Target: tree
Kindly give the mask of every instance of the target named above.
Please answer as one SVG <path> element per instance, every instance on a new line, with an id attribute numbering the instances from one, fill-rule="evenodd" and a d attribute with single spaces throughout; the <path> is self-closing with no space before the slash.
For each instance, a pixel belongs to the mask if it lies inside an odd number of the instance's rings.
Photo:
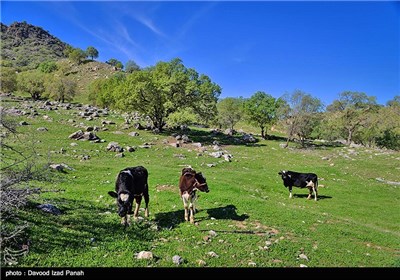
<path id="1" fill-rule="evenodd" d="M 45 91 L 45 74 L 42 73 L 36 70 L 37 71 L 29 71 L 20 73 L 17 77 L 17 88 L 23 92 L 29 93 L 34 100 L 39 100 L 41 96 Z"/>
<path id="2" fill-rule="evenodd" d="M 151 119 L 153 126 L 161 131 L 166 123 L 166 119 L 173 113 L 185 108 L 192 108 L 194 113 L 203 119 L 214 117 L 216 113 L 216 104 L 218 95 L 220 94 L 221 88 L 210 80 L 207 76 L 198 74 L 194 69 L 189 69 L 185 67 L 180 59 L 174 59 L 169 62 L 159 62 L 154 66 L 141 71 L 136 71 L 131 74 L 126 79 L 114 92 L 117 107 L 123 110 L 131 110 L 138 111 L 146 115 Z"/>
<path id="3" fill-rule="evenodd" d="M 314 128 L 321 117 L 318 113 L 322 110 L 323 106 L 322 102 L 318 98 L 314 98 L 310 95 L 300 90 L 296 90 L 291 94 L 286 94 L 283 98 L 287 104 L 281 106 L 281 112 L 284 114 L 287 127 L 287 137 L 286 148 L 288 145 L 289 141 L 293 139 L 294 135 L 298 137 L 303 147 L 305 145 L 305 141 L 312 133 Z"/>
<path id="4" fill-rule="evenodd" d="M 249 123 L 258 126 L 261 130 L 261 137 L 265 139 L 267 138 L 266 130 L 277 121 L 277 117 L 278 109 L 281 103 L 281 102 L 270 95 L 260 91 L 259 91 L 254 94 L 248 99 L 244 103 L 244 109 L 246 117 Z"/>
<path id="5" fill-rule="evenodd" d="M 98 58 L 99 54 L 98 50 L 91 46 L 89 46 L 86 50 L 86 56 L 91 57 L 91 58 L 93 62 L 94 58 Z"/>
<path id="6" fill-rule="evenodd" d="M 343 127 L 346 134 L 347 144 L 350 145 L 353 139 L 354 134 L 358 128 L 362 126 L 363 124 L 368 118 L 366 113 L 372 109 L 377 106 L 376 98 L 372 96 L 368 96 L 362 92 L 357 92 L 345 91 L 339 94 L 339 99 L 333 101 L 333 103 L 327 107 L 327 112 L 338 112 L 338 114 L 341 127 Z"/>
<path id="7" fill-rule="evenodd" d="M 221 100 L 217 103 L 217 107 L 218 113 L 216 120 L 217 118 L 217 124 L 221 127 L 228 127 L 232 130 L 234 129 L 234 125 L 238 122 L 239 122 L 243 115 L 243 99 L 241 98 L 236 98 L 228 97 Z"/>
<path id="8" fill-rule="evenodd" d="M 3 93 L 11 93 L 15 91 L 16 89 L 16 83 L 17 79 L 16 70 L 12 67 L 1 67 L 0 84 L 0 91 Z"/>
<path id="9" fill-rule="evenodd" d="M 118 72 L 109 78 L 105 79 L 99 79 L 95 80 L 89 85 L 88 89 L 89 95 L 89 99 L 96 105 L 104 108 L 106 107 L 110 107 L 116 104 L 115 96 L 114 92 L 119 89 L 120 85 L 122 84 L 125 79 L 125 73 Z"/>
<path id="10" fill-rule="evenodd" d="M 125 65 L 125 70 L 127 73 L 131 73 L 135 71 L 139 71 L 140 69 L 140 67 L 132 60 L 128 60 Z"/>
<path id="11" fill-rule="evenodd" d="M 105 62 L 108 64 L 115 67 L 115 68 L 119 69 L 123 69 L 123 65 L 122 62 L 121 62 L 118 60 L 114 58 L 112 58 L 107 61 Z"/>
<path id="12" fill-rule="evenodd" d="M 69 59 L 74 62 L 78 64 L 80 64 L 84 61 L 86 57 L 86 53 L 81 49 L 79 48 L 74 48 L 69 54 Z"/>
<path id="13" fill-rule="evenodd" d="M 184 108 L 170 114 L 166 119 L 166 124 L 167 124 L 169 128 L 178 128 L 182 126 L 187 126 L 197 121 L 197 117 L 192 108 Z"/>
<path id="14" fill-rule="evenodd" d="M 122 70 L 124 66 L 123 66 L 122 62 L 118 61 L 115 65 L 116 68 Z"/>
<path id="15" fill-rule="evenodd" d="M 387 106 L 400 106 L 400 95 L 395 95 L 393 99 L 388 101 L 387 104 Z"/>
<path id="16" fill-rule="evenodd" d="M 66 76 L 60 75 L 54 75 L 53 77 L 49 79 L 46 85 L 46 92 L 48 96 L 49 97 L 55 100 L 63 103 L 66 101 L 72 101 L 76 93 L 77 84 L 70 78 Z"/>

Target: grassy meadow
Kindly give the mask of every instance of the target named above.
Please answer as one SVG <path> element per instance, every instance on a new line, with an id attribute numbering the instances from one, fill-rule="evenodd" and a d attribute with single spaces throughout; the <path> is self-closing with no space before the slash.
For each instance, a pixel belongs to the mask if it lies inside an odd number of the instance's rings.
<path id="1" fill-rule="evenodd" d="M 233 156 L 231 163 L 198 151 L 198 147 L 189 143 L 177 148 L 169 144 L 177 141 L 169 133 L 157 134 L 131 127 L 124 129 L 124 119 L 115 113 L 89 121 L 79 116 L 77 109 L 67 110 L 59 106 L 58 110 L 37 110 L 39 114 L 35 117 L 19 116 L 14 120 L 28 122 L 28 125 L 18 127 L 20 141 L 13 143 L 18 149 L 31 151 L 34 147 L 38 163 L 63 163 L 74 169 L 62 173 L 54 171 L 55 180 L 51 183 L 32 182 L 32 186 L 52 191 L 43 193 L 19 213 L 19 218 L 28 221 L 30 225 L 25 237 L 29 242 L 29 253 L 18 260 L 18 267 L 176 267 L 171 258 L 177 254 L 185 260 L 180 267 L 377 267 L 400 267 L 400 185 L 386 183 L 400 181 L 400 153 L 363 147 L 356 148 L 328 146 L 320 144 L 302 150 L 292 142 L 286 150 L 279 146 L 286 140 L 277 136 L 272 140 L 261 140 L 254 144 L 236 144 L 224 135 L 211 136 L 210 129 L 192 127 L 188 135 L 193 142 L 201 142 L 208 152 L 214 152 L 212 142 L 219 141 L 223 150 Z M 142 165 L 149 170 L 150 217 L 139 221 L 124 229 L 117 214 L 116 201 L 106 193 L 114 188 L 116 175 L 124 167 Z M 210 193 L 199 193 L 195 225 L 184 221 L 183 204 L 179 196 L 178 183 L 181 170 L 187 164 L 206 175 Z M 281 169 L 316 173 L 319 177 L 319 200 L 306 200 L 308 190 L 294 187 L 292 200 L 278 173 Z M 85 126 L 102 126 L 101 120 L 111 120 L 116 124 L 105 125 L 109 130 L 95 132 L 105 143 L 71 140 L 67 136 Z M 125 157 L 115 157 L 116 153 L 107 151 L 106 146 L 113 141 L 118 142 L 121 147 L 136 146 L 136 152 L 124 152 Z M 52 215 L 35 208 L 40 203 L 50 203 L 61 209 L 62 215 Z M 134 256 L 141 251 L 152 251 L 154 258 L 149 260 L 139 260 Z M 24 103 L 3 101 L 1 105 L 21 107 Z M 246 132 L 260 133 L 256 128 L 242 126 Z M 133 137 L 127 134 L 136 130 L 140 135 Z M 149 143 L 151 148 L 139 148 L 145 143 Z M 40 127 L 46 127 L 48 131 L 36 131 Z M 30 103 L 36 107 L 41 103 Z M 216 164 L 212 168 L 206 164 Z"/>

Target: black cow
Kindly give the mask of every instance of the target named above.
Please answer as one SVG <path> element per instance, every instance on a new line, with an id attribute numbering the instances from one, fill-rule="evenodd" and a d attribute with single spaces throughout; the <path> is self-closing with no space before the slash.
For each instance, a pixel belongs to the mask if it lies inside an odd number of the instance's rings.
<path id="1" fill-rule="evenodd" d="M 201 172 L 197 172 L 191 168 L 183 168 L 179 181 L 180 195 L 183 201 L 184 207 L 184 217 L 185 221 L 189 221 L 190 218 L 190 223 L 194 223 L 194 215 L 196 211 L 195 202 L 197 199 L 196 191 L 199 190 L 203 192 L 209 192 L 208 186 L 205 178 Z"/>
<path id="2" fill-rule="evenodd" d="M 112 197 L 117 198 L 118 214 L 122 219 L 121 223 L 126 225 L 130 223 L 129 218 L 129 214 L 132 214 L 132 210 L 133 200 L 135 200 L 135 209 L 133 213 L 135 221 L 137 219 L 142 197 L 144 197 L 145 203 L 145 217 L 148 217 L 149 213 L 148 205 L 149 201 L 148 184 L 148 173 L 147 169 L 142 166 L 138 166 L 134 167 L 129 167 L 124 169 L 120 171 L 117 177 L 115 187 L 115 191 L 109 191 L 108 194 Z"/>
<path id="3" fill-rule="evenodd" d="M 307 187 L 309 190 L 309 194 L 307 198 L 307 199 L 311 199 L 311 194 L 314 193 L 314 198 L 316 202 L 317 200 L 318 177 L 316 174 L 312 173 L 302 173 L 291 171 L 287 171 L 283 170 L 278 173 L 282 177 L 284 185 L 284 186 L 289 188 L 289 192 L 290 192 L 289 198 L 293 197 L 292 196 L 292 188 L 293 186 L 301 188 L 303 188 Z"/>

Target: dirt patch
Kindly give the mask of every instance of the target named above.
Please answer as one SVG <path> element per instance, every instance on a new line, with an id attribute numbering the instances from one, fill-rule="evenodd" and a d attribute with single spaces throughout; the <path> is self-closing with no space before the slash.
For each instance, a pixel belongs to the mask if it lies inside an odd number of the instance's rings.
<path id="1" fill-rule="evenodd" d="M 160 192 L 161 191 L 167 191 L 174 192 L 178 192 L 178 187 L 173 185 L 156 185 L 156 191 Z"/>

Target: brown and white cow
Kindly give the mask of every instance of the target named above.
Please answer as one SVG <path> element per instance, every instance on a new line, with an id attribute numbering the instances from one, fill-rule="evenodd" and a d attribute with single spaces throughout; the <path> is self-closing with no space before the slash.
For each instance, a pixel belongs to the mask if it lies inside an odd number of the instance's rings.
<path id="1" fill-rule="evenodd" d="M 206 179 L 201 172 L 197 173 L 194 169 L 190 168 L 183 168 L 182 171 L 179 182 L 180 195 L 183 201 L 184 207 L 184 217 L 185 221 L 190 221 L 190 223 L 194 223 L 194 215 L 196 210 L 195 206 L 195 202 L 197 198 L 196 192 L 197 190 L 208 193 L 209 191 Z"/>
<path id="2" fill-rule="evenodd" d="M 125 225 L 125 226 L 130 224 L 129 218 L 129 214 L 133 214 L 132 213 L 133 200 L 135 200 L 135 209 L 133 213 L 134 219 L 136 220 L 138 216 L 139 208 L 141 203 L 142 197 L 144 197 L 145 203 L 145 217 L 148 217 L 149 213 L 148 204 L 149 204 L 148 181 L 148 173 L 147 169 L 142 166 L 137 166 L 135 167 L 129 167 L 124 169 L 120 171 L 117 177 L 115 187 L 115 191 L 109 191 L 108 194 L 112 197 L 117 198 L 118 214 L 122 219 L 121 223 Z"/>

